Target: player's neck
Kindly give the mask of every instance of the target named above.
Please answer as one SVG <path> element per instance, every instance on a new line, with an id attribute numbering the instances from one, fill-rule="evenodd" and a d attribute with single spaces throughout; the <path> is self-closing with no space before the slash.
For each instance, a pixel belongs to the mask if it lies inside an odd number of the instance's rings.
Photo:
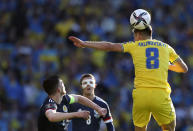
<path id="1" fill-rule="evenodd" d="M 135 38 L 135 41 L 140 41 L 152 39 L 151 35 L 150 37 L 148 36 L 142 36 L 144 37 L 139 37 Z"/>
<path id="2" fill-rule="evenodd" d="M 60 94 L 56 94 L 54 95 L 50 95 L 49 97 L 54 100 L 57 104 L 60 104 L 62 100 L 63 96 L 60 95 Z"/>
<path id="3" fill-rule="evenodd" d="M 82 95 L 88 98 L 88 99 L 93 100 L 95 98 L 95 94 L 84 94 Z"/>

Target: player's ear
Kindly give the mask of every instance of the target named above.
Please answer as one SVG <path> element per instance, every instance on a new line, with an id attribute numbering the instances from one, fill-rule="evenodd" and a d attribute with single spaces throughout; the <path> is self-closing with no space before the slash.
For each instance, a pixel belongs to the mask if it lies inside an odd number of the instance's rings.
<path id="1" fill-rule="evenodd" d="M 95 84 L 95 87 L 94 88 L 98 87 L 97 86 L 96 82 Z"/>
<path id="2" fill-rule="evenodd" d="M 56 91 L 60 93 L 62 89 L 60 88 L 62 87 L 58 87 Z"/>

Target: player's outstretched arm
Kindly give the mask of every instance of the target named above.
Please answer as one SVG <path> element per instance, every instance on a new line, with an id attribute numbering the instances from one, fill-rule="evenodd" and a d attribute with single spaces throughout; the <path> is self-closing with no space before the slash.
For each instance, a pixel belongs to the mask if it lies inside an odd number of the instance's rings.
<path id="1" fill-rule="evenodd" d="M 90 112 L 88 111 L 75 112 L 69 113 L 56 112 L 56 110 L 55 110 L 50 109 L 46 111 L 45 114 L 49 121 L 52 122 L 58 122 L 64 120 L 75 118 L 79 118 L 88 119 L 90 114 Z"/>
<path id="2" fill-rule="evenodd" d="M 93 41 L 83 41 L 76 37 L 72 36 L 70 36 L 69 39 L 70 40 L 74 43 L 74 45 L 80 48 L 84 48 L 84 47 L 97 49 L 100 50 L 109 51 L 122 52 L 123 50 L 122 44 L 120 43 L 115 43 L 103 41 L 98 42 L 96 41 L 97 42 Z"/>
<path id="3" fill-rule="evenodd" d="M 77 102 L 83 105 L 91 108 L 95 110 L 99 113 L 99 115 L 104 117 L 106 115 L 107 111 L 105 108 L 102 108 L 87 98 L 83 96 L 79 95 L 73 95 L 75 99 L 75 102 Z"/>
<path id="4" fill-rule="evenodd" d="M 176 72 L 182 73 L 186 73 L 188 70 L 188 68 L 184 61 L 180 58 L 178 58 L 173 64 L 169 65 L 169 70 Z"/>

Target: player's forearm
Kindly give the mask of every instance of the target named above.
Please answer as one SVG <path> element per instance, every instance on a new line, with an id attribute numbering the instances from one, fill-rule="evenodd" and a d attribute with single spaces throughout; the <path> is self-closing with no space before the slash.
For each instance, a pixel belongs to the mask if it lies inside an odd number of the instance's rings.
<path id="1" fill-rule="evenodd" d="M 169 70 L 176 72 L 182 73 L 186 73 L 188 70 L 188 68 L 184 61 L 180 58 L 178 58 L 175 62 L 174 64 L 170 65 L 169 66 Z"/>
<path id="2" fill-rule="evenodd" d="M 110 51 L 110 48 L 112 44 L 109 42 L 103 41 L 99 42 L 89 41 L 85 41 L 85 47 L 87 47 L 97 49 L 99 50 Z"/>
<path id="3" fill-rule="evenodd" d="M 79 103 L 86 106 L 91 108 L 97 111 L 99 111 L 100 108 L 102 108 L 87 98 L 82 96 L 78 95 L 78 103 Z"/>
<path id="4" fill-rule="evenodd" d="M 175 65 L 169 65 L 169 68 L 168 69 L 175 72 L 180 72 L 178 69 L 178 67 L 177 69 Z"/>
<path id="5" fill-rule="evenodd" d="M 59 121 L 70 119 L 79 117 L 78 116 L 78 112 L 68 113 L 54 112 L 56 113 L 51 113 L 47 115 L 48 120 L 51 122 L 61 122 Z"/>
<path id="6" fill-rule="evenodd" d="M 183 69 L 178 67 L 179 66 L 173 65 L 169 65 L 169 70 L 180 73 L 185 73 L 188 72 Z"/>
<path id="7" fill-rule="evenodd" d="M 113 44 L 114 46 L 114 43 L 103 41 L 99 42 L 89 41 L 85 41 L 85 47 L 92 48 L 100 50 L 109 51 L 114 51 Z"/>

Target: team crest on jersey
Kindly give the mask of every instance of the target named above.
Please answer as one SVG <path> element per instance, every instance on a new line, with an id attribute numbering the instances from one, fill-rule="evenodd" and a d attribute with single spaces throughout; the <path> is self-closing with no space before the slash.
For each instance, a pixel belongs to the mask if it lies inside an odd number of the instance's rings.
<path id="1" fill-rule="evenodd" d="M 66 112 L 68 112 L 68 110 L 66 106 L 64 104 L 63 109 L 63 111 Z"/>
<path id="2" fill-rule="evenodd" d="M 97 111 L 94 110 L 94 116 L 95 118 L 99 118 L 100 116 Z"/>

